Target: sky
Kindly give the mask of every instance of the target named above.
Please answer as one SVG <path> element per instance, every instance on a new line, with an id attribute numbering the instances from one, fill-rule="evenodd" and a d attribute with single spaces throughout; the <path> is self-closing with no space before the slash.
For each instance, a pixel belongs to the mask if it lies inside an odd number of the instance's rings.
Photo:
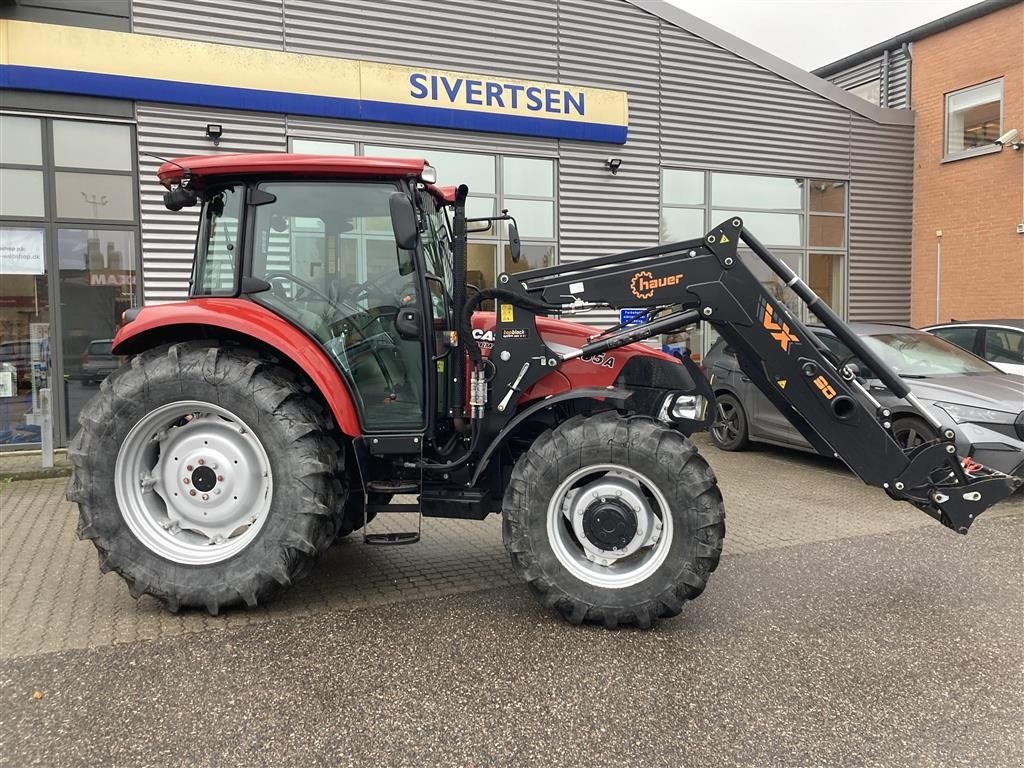
<path id="1" fill-rule="evenodd" d="M 978 0 L 667 0 L 672 4 L 764 50 L 807 70 L 819 67 L 973 4 Z"/>

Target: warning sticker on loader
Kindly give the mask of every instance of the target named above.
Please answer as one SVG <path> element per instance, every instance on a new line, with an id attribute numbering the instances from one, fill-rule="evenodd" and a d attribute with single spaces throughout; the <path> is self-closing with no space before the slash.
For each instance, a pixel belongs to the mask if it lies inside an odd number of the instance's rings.
<path id="1" fill-rule="evenodd" d="M 503 302 L 500 309 L 500 319 L 502 323 L 514 322 L 514 306 Z"/>

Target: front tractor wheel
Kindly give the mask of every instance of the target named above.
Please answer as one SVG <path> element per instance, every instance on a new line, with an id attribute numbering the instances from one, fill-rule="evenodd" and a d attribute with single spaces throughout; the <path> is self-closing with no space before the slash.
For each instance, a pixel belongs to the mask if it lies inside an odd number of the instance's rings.
<path id="1" fill-rule="evenodd" d="M 133 597 L 150 593 L 172 610 L 195 605 L 213 613 L 240 601 L 252 607 L 309 571 L 316 557 L 329 545 L 335 531 L 334 512 L 345 503 L 339 449 L 326 433 L 320 409 L 288 372 L 250 351 L 186 342 L 143 353 L 104 382 L 100 392 L 81 413 L 79 430 L 68 450 L 74 469 L 67 497 L 80 505 L 79 536 L 95 542 L 103 571 L 116 570 L 128 584 Z"/>
<path id="2" fill-rule="evenodd" d="M 648 628 L 656 619 L 677 615 L 685 602 L 699 596 L 719 560 L 725 531 L 722 499 L 713 473 L 686 437 L 651 418 L 605 412 L 589 417 L 578 416 L 542 435 L 515 465 L 503 508 L 503 537 L 515 571 L 546 606 L 554 608 L 572 623 L 597 622 L 609 628 L 628 623 Z"/>

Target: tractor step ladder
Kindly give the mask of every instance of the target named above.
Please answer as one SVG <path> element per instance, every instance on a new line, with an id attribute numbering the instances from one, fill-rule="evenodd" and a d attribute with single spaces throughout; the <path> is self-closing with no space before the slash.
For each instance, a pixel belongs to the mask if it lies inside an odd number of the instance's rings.
<path id="1" fill-rule="evenodd" d="M 367 436 L 354 441 L 357 461 L 363 481 L 364 492 L 363 542 L 372 545 L 400 545 L 416 543 L 421 539 L 422 519 L 419 496 L 422 485 L 422 470 L 414 470 L 415 477 L 398 478 L 386 476 L 395 472 L 394 458 L 400 454 L 407 460 L 422 461 L 423 434 L 407 435 Z M 391 515 L 416 516 L 415 529 L 399 530 L 371 531 L 370 526 L 376 523 L 378 527 L 388 527 L 383 518 Z M 371 496 L 376 494 L 397 495 L 416 495 L 417 499 L 414 503 L 393 502 L 379 503 L 371 501 Z"/>

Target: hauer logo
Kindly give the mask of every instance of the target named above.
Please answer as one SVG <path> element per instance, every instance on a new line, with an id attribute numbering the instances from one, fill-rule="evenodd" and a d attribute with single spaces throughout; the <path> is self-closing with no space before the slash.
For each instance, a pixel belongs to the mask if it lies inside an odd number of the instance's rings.
<path id="1" fill-rule="evenodd" d="M 641 299 L 647 299 L 652 298 L 658 289 L 671 286 L 678 285 L 683 277 L 683 273 L 656 278 L 651 272 L 644 270 L 635 273 L 630 282 L 630 290 L 635 297 Z"/>

